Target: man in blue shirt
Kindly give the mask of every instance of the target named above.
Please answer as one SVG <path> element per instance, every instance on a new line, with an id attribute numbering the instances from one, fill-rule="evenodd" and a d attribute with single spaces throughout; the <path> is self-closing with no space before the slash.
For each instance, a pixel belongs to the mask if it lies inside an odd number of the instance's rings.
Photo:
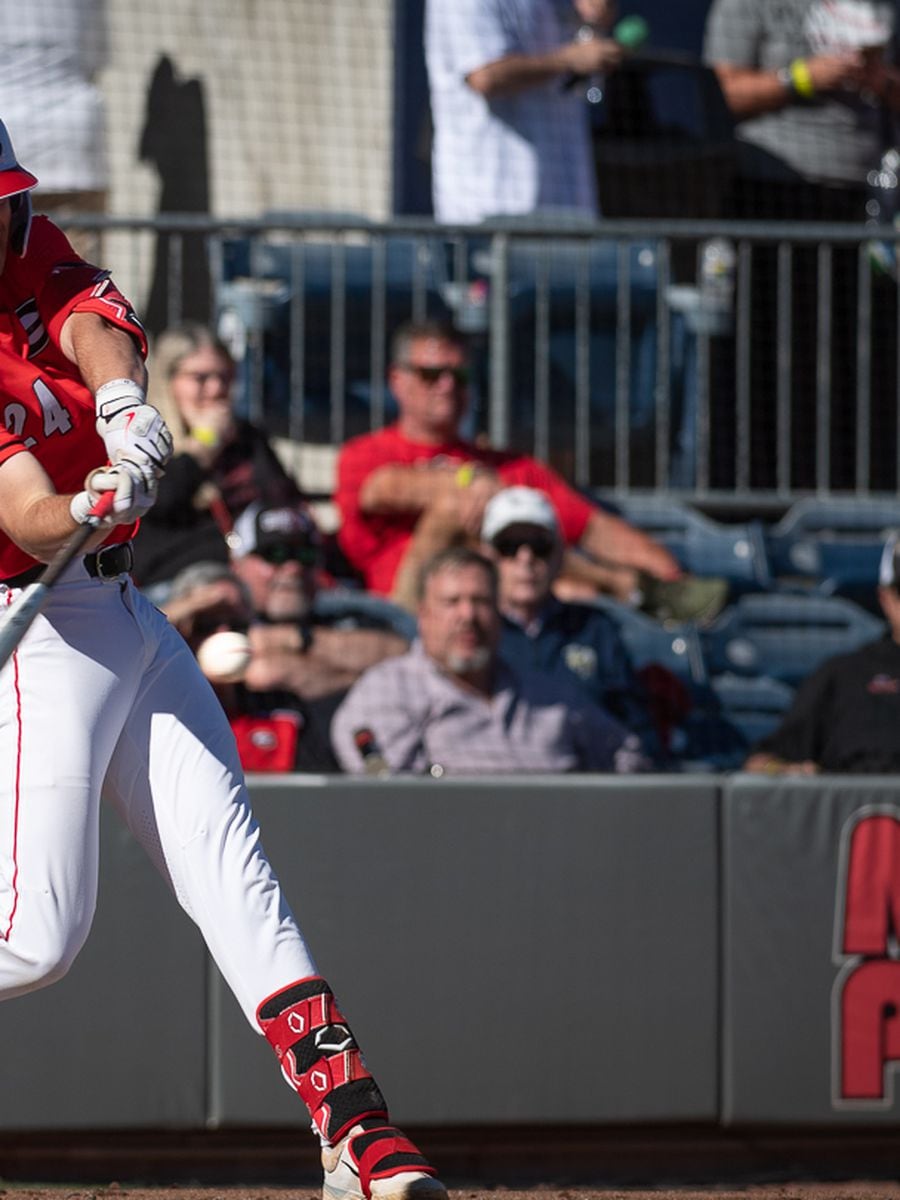
<path id="1" fill-rule="evenodd" d="M 660 748 L 645 691 L 637 677 L 614 618 L 593 605 L 560 602 L 552 593 L 552 584 L 560 568 L 563 547 L 553 506 L 541 491 L 519 486 L 503 489 L 488 502 L 482 526 L 483 551 L 497 565 L 502 626 L 499 649 L 502 658 L 522 669 L 533 669 L 574 680 L 590 699 L 608 711 L 632 732 L 638 733 L 648 752 L 658 757 Z"/>

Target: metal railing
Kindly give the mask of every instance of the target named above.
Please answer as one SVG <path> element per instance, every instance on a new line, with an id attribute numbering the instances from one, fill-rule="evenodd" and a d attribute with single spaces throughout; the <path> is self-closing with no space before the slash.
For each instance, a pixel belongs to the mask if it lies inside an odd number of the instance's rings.
<path id="1" fill-rule="evenodd" d="M 532 218 L 450 229 L 421 218 L 375 223 L 353 216 L 297 213 L 228 221 L 171 214 L 154 219 L 73 217 L 65 227 L 101 232 L 106 260 L 139 305 L 153 266 L 151 332 L 189 316 L 215 321 L 241 363 L 242 403 L 249 416 L 293 441 L 332 445 L 392 418 L 393 404 L 385 381 L 389 335 L 400 320 L 442 314 L 470 333 L 475 370 L 468 432 L 548 460 L 579 486 L 612 495 L 641 491 L 672 492 L 703 507 L 777 509 L 807 495 L 896 493 L 900 477 L 900 422 L 898 418 L 898 285 L 893 263 L 895 230 L 854 225 L 612 220 L 551 226 Z"/>

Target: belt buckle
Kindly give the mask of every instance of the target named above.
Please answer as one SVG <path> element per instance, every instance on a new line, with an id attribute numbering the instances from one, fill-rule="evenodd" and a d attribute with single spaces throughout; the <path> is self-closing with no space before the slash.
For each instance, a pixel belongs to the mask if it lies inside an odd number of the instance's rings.
<path id="1" fill-rule="evenodd" d="M 114 581 L 132 569 L 133 563 L 133 550 L 130 542 L 100 548 L 96 553 L 96 563 L 97 577 L 104 582 Z"/>

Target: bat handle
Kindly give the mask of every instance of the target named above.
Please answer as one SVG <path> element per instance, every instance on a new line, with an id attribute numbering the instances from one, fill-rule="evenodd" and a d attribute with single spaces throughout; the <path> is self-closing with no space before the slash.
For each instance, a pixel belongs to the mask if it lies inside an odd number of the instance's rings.
<path id="1" fill-rule="evenodd" d="M 108 491 L 101 494 L 87 514 L 84 523 L 94 527 L 98 526 L 109 514 L 112 510 L 115 499 L 115 491 Z"/>

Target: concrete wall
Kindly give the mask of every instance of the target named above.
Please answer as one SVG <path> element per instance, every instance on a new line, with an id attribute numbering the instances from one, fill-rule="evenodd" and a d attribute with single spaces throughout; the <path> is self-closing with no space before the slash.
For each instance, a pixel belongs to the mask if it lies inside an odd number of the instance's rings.
<path id="1" fill-rule="evenodd" d="M 897 927 L 900 916 L 900 795 L 891 779 L 777 781 L 699 776 L 619 780 L 613 778 L 376 781 L 290 777 L 251 781 L 265 841 L 324 973 L 329 977 L 400 1122 L 419 1124 L 690 1122 L 713 1125 L 896 1126 L 900 1116 L 892 1081 L 900 1056 Z M 92 937 L 67 978 L 51 989 L 0 1007 L 4 1086 L 0 1091 L 0 1129 L 304 1124 L 301 1106 L 284 1085 L 266 1044 L 248 1028 L 192 929 L 128 836 L 109 815 L 104 817 L 100 905 Z"/>
<path id="2" fill-rule="evenodd" d="M 160 185 L 156 171 L 140 163 L 138 151 L 152 76 L 162 54 L 170 57 L 179 84 L 195 80 L 202 84 L 208 128 L 211 213 L 219 216 L 256 215 L 268 209 L 306 209 L 352 211 L 378 218 L 387 214 L 390 200 L 392 41 L 392 0 L 152 0 L 137 7 L 128 0 L 107 0 L 111 50 L 110 61 L 101 78 L 109 109 L 109 140 L 113 175 L 111 205 L 113 213 L 145 215 L 156 211 Z M 173 143 L 185 132 L 176 122 L 166 129 Z"/>

